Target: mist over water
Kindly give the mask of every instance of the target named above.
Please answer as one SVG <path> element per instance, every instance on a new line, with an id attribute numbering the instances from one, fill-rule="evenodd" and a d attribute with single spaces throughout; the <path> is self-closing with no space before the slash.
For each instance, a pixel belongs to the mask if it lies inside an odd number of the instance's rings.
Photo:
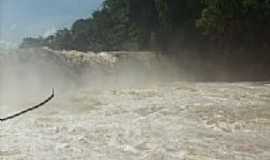
<path id="1" fill-rule="evenodd" d="M 151 52 L 102 52 L 97 54 L 92 52 L 86 53 L 75 51 L 54 51 L 46 48 L 40 49 L 32 49 L 22 49 L 4 50 L 5 54 L 1 54 L 0 61 L 1 70 L 0 83 L 1 90 L 0 95 L 0 104 L 3 106 L 14 106 L 9 108 L 18 109 L 15 106 L 24 106 L 33 101 L 39 102 L 43 97 L 47 96 L 51 89 L 54 88 L 59 99 L 66 94 L 72 94 L 81 89 L 99 89 L 143 87 L 164 81 L 175 81 L 181 76 L 179 71 L 169 59 Z"/>
<path id="2" fill-rule="evenodd" d="M 143 52 L 139 53 L 133 52 L 112 52 L 110 53 L 104 52 L 96 54 L 94 53 L 85 53 L 74 51 L 67 52 L 63 51 L 54 51 L 46 49 L 27 49 L 25 50 L 13 50 L 11 54 L 1 55 L 1 88 L 10 92 L 15 92 L 22 95 L 43 93 L 52 88 L 56 88 L 56 90 L 65 91 L 84 87 L 89 88 L 98 88 L 131 87 L 148 85 L 155 82 L 175 80 L 179 79 L 182 76 L 179 69 L 177 70 L 173 63 L 164 57 L 150 52 Z"/>
<path id="3" fill-rule="evenodd" d="M 55 98 L 42 108 L 7 122 L 0 123 L 0 158 L 11 160 L 22 159 L 106 159 L 110 160 L 129 159 L 181 159 L 189 160 L 213 159 L 229 160 L 252 159 L 268 160 L 270 144 L 268 137 L 270 137 L 270 114 L 269 110 L 270 94 L 270 85 L 266 83 L 238 82 L 239 83 L 213 82 L 204 83 L 190 81 L 196 79 L 195 75 L 189 74 L 178 66 L 177 61 L 151 52 L 117 52 L 85 53 L 74 51 L 56 51 L 45 49 L 12 50 L 9 54 L 0 54 L 0 114 L 1 118 L 38 103 L 45 99 L 50 94 L 51 88 L 55 88 Z"/>

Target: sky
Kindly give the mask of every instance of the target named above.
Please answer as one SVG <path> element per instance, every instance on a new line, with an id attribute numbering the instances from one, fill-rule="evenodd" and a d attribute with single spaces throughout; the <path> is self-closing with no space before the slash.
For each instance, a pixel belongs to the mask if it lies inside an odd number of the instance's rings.
<path id="1" fill-rule="evenodd" d="M 53 33 L 58 29 L 66 27 L 70 27 L 74 21 L 80 18 L 85 18 L 91 16 L 92 12 L 101 7 L 103 0 L 0 0 L 0 43 L 15 44 L 21 43 L 22 38 L 31 36 L 35 37 L 39 36 L 46 36 Z"/>

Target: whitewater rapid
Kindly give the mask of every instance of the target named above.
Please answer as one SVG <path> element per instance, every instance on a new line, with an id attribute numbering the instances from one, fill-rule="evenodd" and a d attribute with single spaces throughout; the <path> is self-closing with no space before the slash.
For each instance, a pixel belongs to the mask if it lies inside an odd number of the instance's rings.
<path id="1" fill-rule="evenodd" d="M 172 82 L 149 85 L 144 87 L 133 87 L 105 89 L 83 89 L 64 94 L 56 91 L 56 98 L 45 107 L 16 119 L 0 124 L 0 160 L 36 159 L 43 160 L 62 159 L 121 160 L 227 160 L 269 160 L 270 154 L 270 85 L 263 83 L 206 83 L 184 82 Z M 4 115 L 9 113 L 0 113 Z"/>

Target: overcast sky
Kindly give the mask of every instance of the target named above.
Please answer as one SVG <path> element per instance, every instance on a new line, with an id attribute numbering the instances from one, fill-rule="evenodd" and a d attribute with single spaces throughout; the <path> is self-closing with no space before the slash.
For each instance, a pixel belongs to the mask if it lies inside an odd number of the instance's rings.
<path id="1" fill-rule="evenodd" d="M 103 0 L 0 0 L 0 42 L 3 41 L 10 43 L 19 43 L 23 37 L 34 36 L 39 36 L 37 35 L 45 36 L 52 33 L 57 29 L 60 29 L 64 27 L 70 27 L 71 25 L 76 19 L 81 18 L 89 17 L 94 10 L 99 9 Z"/>

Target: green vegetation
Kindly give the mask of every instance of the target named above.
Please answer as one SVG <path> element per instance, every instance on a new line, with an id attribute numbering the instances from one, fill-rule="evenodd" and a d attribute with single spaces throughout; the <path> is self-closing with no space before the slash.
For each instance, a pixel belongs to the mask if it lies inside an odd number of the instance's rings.
<path id="1" fill-rule="evenodd" d="M 29 38 L 25 38 L 21 44 L 21 48 L 47 46 L 53 49 L 61 50 L 100 51 L 104 50 L 108 51 L 117 50 L 158 50 L 166 54 L 176 53 L 180 50 L 190 49 L 198 51 L 202 54 L 210 54 L 221 48 L 222 50 L 221 54 L 231 54 L 232 50 L 238 53 L 253 50 L 257 52 L 269 50 L 270 40 L 270 0 L 146 0 L 105 0 L 101 9 L 97 10 L 88 19 L 80 19 L 75 22 L 69 30 L 65 28 L 57 31 L 55 34 L 47 37 Z"/>

